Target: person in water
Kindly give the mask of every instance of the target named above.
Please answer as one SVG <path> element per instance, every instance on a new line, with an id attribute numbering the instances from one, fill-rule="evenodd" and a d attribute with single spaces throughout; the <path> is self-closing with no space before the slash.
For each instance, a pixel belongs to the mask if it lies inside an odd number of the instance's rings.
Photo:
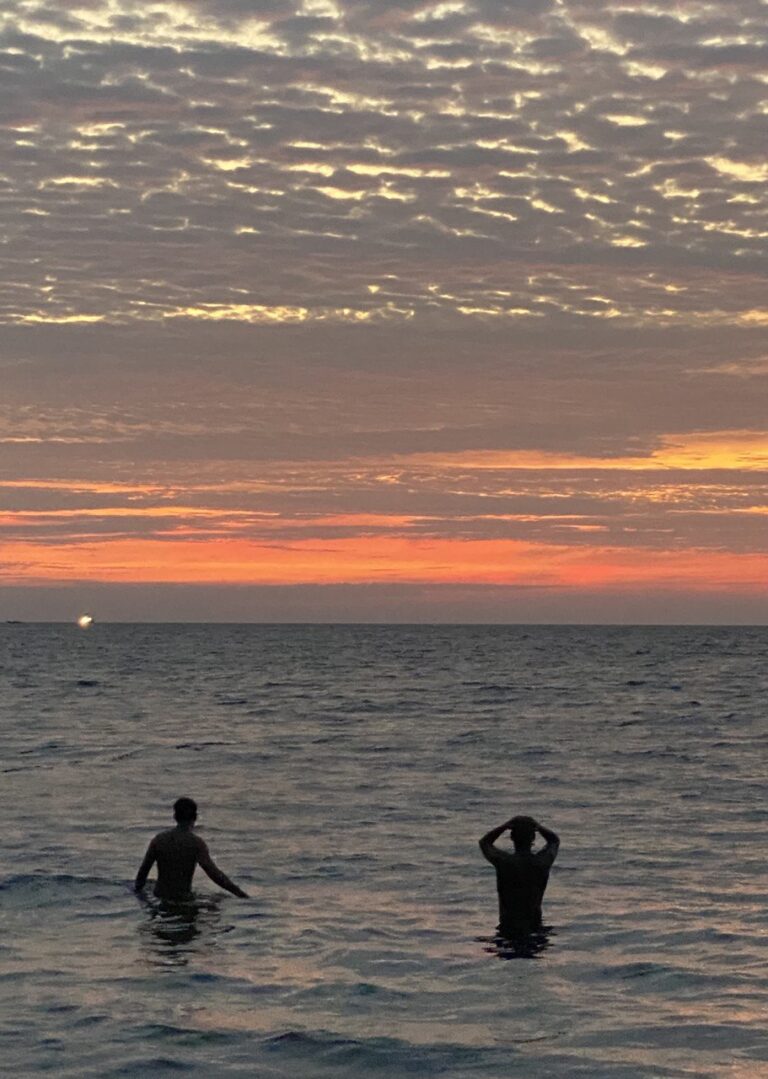
<path id="1" fill-rule="evenodd" d="M 500 923 L 497 931 L 504 936 L 518 936 L 539 931 L 542 927 L 542 900 L 548 881 L 550 869 L 558 853 L 559 839 L 556 833 L 546 828 L 529 816 L 516 816 L 485 834 L 479 841 L 482 854 L 496 869 Z M 506 851 L 495 846 L 495 842 L 508 828 L 514 845 L 514 852 Z M 531 849 L 537 832 L 543 837 L 546 846 L 535 852 Z"/>
<path id="2" fill-rule="evenodd" d="M 175 827 L 158 833 L 151 841 L 136 877 L 134 887 L 137 892 L 141 892 L 146 883 L 149 872 L 156 861 L 158 876 L 153 895 L 162 900 L 172 902 L 184 902 L 191 898 L 191 885 L 195 869 L 198 864 L 213 882 L 236 896 L 247 899 L 247 894 L 229 879 L 217 866 L 211 857 L 206 844 L 193 830 L 197 815 L 197 806 L 193 799 L 182 797 L 174 803 Z"/>

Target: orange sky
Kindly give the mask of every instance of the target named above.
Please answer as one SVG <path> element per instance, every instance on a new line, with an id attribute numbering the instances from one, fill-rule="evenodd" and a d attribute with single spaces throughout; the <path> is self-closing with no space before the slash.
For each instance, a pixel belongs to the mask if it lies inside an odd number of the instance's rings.
<path id="1" fill-rule="evenodd" d="M 292 588 L 293 617 L 366 619 L 391 601 L 399 619 L 443 617 L 438 593 L 466 588 L 467 603 L 451 617 L 523 616 L 488 597 L 531 585 L 554 597 L 546 617 L 578 621 L 586 593 L 606 596 L 588 611 L 595 620 L 632 617 L 608 597 L 665 595 L 658 616 L 683 621 L 701 615 L 695 596 L 708 598 L 707 619 L 768 619 L 768 308 L 766 304 L 765 21 L 756 7 L 725 2 L 660 7 L 630 0 L 439 4 L 394 0 L 307 4 L 190 0 L 145 5 L 95 0 L 71 10 L 10 0 L 1 15 L 14 39 L 4 73 L 0 239 L 0 609 L 9 617 L 67 618 L 95 586 L 110 618 L 144 617 L 162 584 L 176 588 L 153 617 L 240 617 L 237 589 Z M 317 587 L 354 590 L 354 603 L 326 612 L 309 594 Z M 130 585 L 147 586 L 150 603 L 126 604 Z"/>
<path id="2" fill-rule="evenodd" d="M 0 490 L 12 507 L 0 513 L 0 529 L 5 532 L 2 578 L 6 585 L 157 584 L 237 586 L 388 585 L 418 584 L 546 588 L 576 595 L 582 590 L 630 593 L 645 590 L 755 596 L 768 592 L 768 562 L 760 543 L 766 510 L 762 477 L 768 458 L 768 436 L 748 430 L 663 436 L 648 452 L 600 457 L 537 451 L 423 453 L 357 460 L 270 462 L 257 470 L 209 462 L 204 476 L 182 468 L 162 482 L 139 476 L 132 482 L 90 479 L 0 480 Z M 413 505 L 417 513 L 354 509 L 358 502 L 392 499 Z M 351 508 L 327 512 L 343 495 Z M 467 502 L 463 513 L 450 500 L 457 497 Z M 726 522 L 733 540 L 724 544 Z"/>
<path id="3" fill-rule="evenodd" d="M 8 544 L 5 551 L 7 581 L 81 581 L 86 565 L 89 580 L 105 582 L 232 584 L 303 584 L 407 582 L 530 585 L 564 588 L 597 587 L 631 589 L 648 585 L 667 588 L 736 589 L 768 589 L 765 557 L 761 554 L 739 554 L 701 550 L 624 550 L 601 546 L 579 547 L 492 540 L 417 539 L 401 537 L 363 536 L 353 539 L 299 540 L 273 545 L 236 540 L 197 538 L 193 530 L 189 537 L 145 540 L 110 539 L 70 542 L 65 545 Z"/>

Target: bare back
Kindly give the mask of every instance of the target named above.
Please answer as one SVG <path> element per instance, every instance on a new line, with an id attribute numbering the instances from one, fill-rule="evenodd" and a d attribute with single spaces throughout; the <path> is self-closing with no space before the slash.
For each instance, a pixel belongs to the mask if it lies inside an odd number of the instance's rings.
<path id="1" fill-rule="evenodd" d="M 204 848 L 202 841 L 188 828 L 176 827 L 157 834 L 151 844 L 157 865 L 158 878 L 154 890 L 154 895 L 161 899 L 180 901 L 190 898 L 193 875 L 200 856 Z"/>
<path id="2" fill-rule="evenodd" d="M 183 902 L 191 898 L 192 878 L 198 864 L 212 881 L 229 892 L 241 898 L 247 898 L 247 894 L 226 875 L 215 863 L 211 857 L 206 842 L 192 831 L 193 818 L 188 822 L 181 822 L 174 828 L 158 833 L 150 843 L 136 877 L 134 888 L 138 893 L 144 888 L 152 866 L 157 863 L 158 877 L 154 890 L 155 897 L 172 902 Z"/>
<path id="3" fill-rule="evenodd" d="M 502 932 L 531 932 L 542 928 L 542 901 L 549 877 L 549 871 L 557 852 L 557 845 L 551 845 L 538 852 L 506 852 L 494 847 L 486 856 L 496 869 L 500 921 L 499 928 Z"/>

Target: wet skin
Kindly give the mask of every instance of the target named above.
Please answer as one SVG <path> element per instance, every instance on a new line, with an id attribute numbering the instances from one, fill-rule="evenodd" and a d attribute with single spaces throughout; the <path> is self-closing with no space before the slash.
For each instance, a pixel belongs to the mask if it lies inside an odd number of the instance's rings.
<path id="1" fill-rule="evenodd" d="M 140 892 L 146 883 L 148 874 L 153 865 L 157 863 L 158 877 L 153 894 L 160 899 L 172 902 L 182 902 L 190 898 L 192 881 L 196 866 L 199 865 L 212 881 L 238 897 L 247 898 L 246 893 L 230 880 L 216 864 L 211 857 L 205 842 L 193 832 L 191 824 L 179 824 L 174 828 L 158 833 L 151 841 L 136 878 L 135 889 Z"/>

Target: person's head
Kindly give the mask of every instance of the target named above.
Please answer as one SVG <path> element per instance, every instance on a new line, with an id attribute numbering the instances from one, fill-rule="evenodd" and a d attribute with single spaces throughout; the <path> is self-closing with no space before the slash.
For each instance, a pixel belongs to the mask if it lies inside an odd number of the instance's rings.
<path id="1" fill-rule="evenodd" d="M 534 820 L 528 816 L 517 816 L 512 820 L 510 828 L 510 834 L 516 851 L 528 851 L 531 849 L 535 836 L 536 829 Z"/>
<path id="2" fill-rule="evenodd" d="M 174 804 L 173 810 L 175 819 L 179 825 L 191 826 L 195 822 L 197 815 L 197 805 L 193 799 L 185 797 L 180 797 Z"/>

